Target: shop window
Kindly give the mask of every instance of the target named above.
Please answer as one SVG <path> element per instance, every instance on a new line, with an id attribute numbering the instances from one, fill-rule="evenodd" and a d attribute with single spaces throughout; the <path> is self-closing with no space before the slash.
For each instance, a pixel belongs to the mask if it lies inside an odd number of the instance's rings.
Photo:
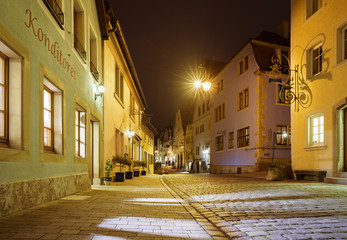
<path id="1" fill-rule="evenodd" d="M 43 103 L 43 118 L 44 122 L 43 126 L 44 132 L 44 136 L 43 142 L 45 151 L 58 154 L 62 154 L 62 136 L 63 130 L 62 115 L 62 91 L 59 89 L 47 79 L 44 80 Z"/>

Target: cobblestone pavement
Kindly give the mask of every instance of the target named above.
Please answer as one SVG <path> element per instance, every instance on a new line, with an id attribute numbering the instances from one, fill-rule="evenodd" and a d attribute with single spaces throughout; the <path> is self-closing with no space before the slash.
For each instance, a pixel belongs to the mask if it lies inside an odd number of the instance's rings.
<path id="1" fill-rule="evenodd" d="M 163 176 L 163 182 L 201 217 L 212 225 L 211 230 L 206 228 L 211 236 L 226 239 L 254 239 L 258 240 L 273 239 L 279 240 L 286 239 L 347 239 L 347 186 L 303 181 L 286 181 L 274 182 L 266 181 L 263 175 L 249 174 L 221 175 L 197 174 L 187 176 L 182 174 Z"/>
<path id="2" fill-rule="evenodd" d="M 171 174 L 142 176 L 122 183 L 115 183 L 111 186 L 102 186 L 96 187 L 92 190 L 68 196 L 62 199 L 58 200 L 4 217 L 0 218 L 0 239 L 91 239 L 95 240 L 108 239 L 170 239 L 174 240 L 187 239 L 253 239 L 257 240 L 270 239 L 347 239 L 347 186 L 303 181 L 290 181 L 270 182 L 264 180 L 264 175 L 260 174 L 211 175 L 206 174 Z"/>

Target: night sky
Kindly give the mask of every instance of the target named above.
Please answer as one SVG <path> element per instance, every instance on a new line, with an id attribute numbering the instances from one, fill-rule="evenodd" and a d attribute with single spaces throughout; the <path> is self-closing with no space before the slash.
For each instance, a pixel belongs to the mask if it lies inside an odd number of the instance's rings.
<path id="1" fill-rule="evenodd" d="M 290 0 L 148 0 L 109 0 L 112 4 L 117 19 L 119 20 L 148 104 L 147 113 L 152 113 L 152 122 L 159 132 L 167 126 L 174 124 L 176 112 L 184 102 L 191 101 L 194 95 L 192 91 L 193 72 L 197 71 L 197 67 L 202 59 L 210 59 L 227 62 L 238 52 L 249 39 L 255 37 L 264 30 L 276 32 L 277 26 L 281 21 L 290 19 Z"/>

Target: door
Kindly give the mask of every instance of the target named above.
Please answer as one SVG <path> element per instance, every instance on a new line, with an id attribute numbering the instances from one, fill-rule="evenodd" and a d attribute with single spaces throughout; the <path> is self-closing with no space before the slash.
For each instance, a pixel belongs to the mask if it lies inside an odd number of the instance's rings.
<path id="1" fill-rule="evenodd" d="M 99 122 L 97 121 L 91 121 L 90 124 L 90 172 L 90 176 L 91 184 L 94 185 L 99 185 L 101 184 L 100 171 L 100 147 L 99 126 Z"/>

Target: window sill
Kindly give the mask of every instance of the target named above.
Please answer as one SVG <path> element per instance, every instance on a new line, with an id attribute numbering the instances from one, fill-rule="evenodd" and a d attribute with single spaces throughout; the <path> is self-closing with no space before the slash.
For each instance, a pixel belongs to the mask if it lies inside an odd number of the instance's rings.
<path id="1" fill-rule="evenodd" d="M 311 146 L 304 148 L 306 151 L 313 151 L 322 150 L 326 150 L 327 149 L 327 145 L 321 145 L 319 146 Z"/>

